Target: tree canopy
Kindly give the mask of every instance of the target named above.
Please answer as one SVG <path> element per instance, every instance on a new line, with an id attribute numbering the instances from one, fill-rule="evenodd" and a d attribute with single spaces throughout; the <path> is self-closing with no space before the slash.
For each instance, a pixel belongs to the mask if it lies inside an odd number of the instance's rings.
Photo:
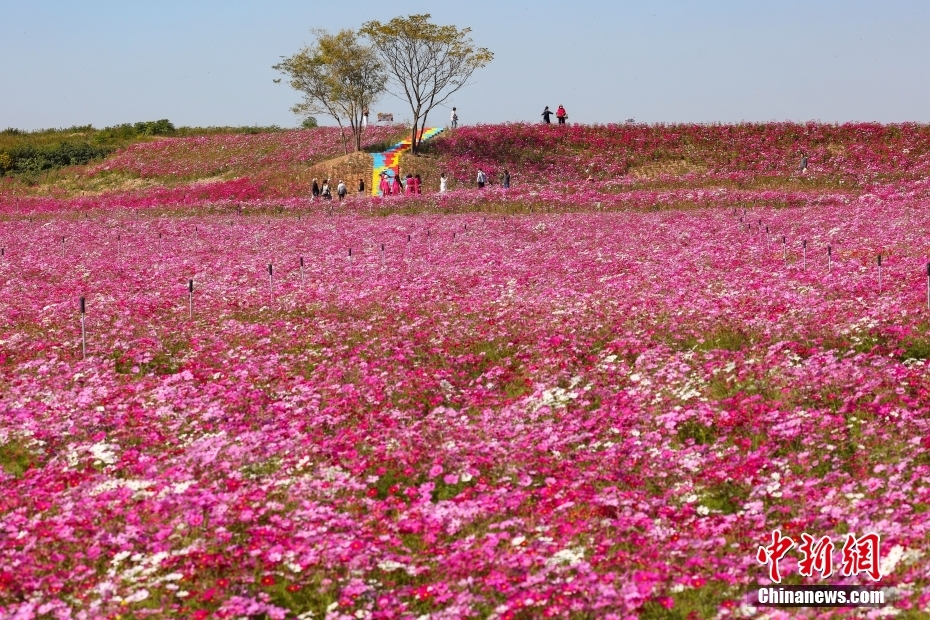
<path id="1" fill-rule="evenodd" d="M 358 32 L 371 40 L 391 78 L 395 95 L 409 102 L 413 116 L 412 137 L 412 152 L 417 153 L 419 149 L 419 135 L 425 127 L 428 114 L 466 84 L 476 70 L 485 66 L 493 59 L 493 53 L 486 48 L 476 47 L 469 35 L 471 28 L 459 29 L 453 25 L 442 26 L 430 22 L 431 14 L 419 14 L 406 17 L 397 17 L 386 23 L 371 21 L 365 23 Z"/>
<path id="2" fill-rule="evenodd" d="M 294 113 L 304 117 L 306 122 L 316 114 L 325 114 L 334 118 L 342 131 L 344 150 L 348 154 L 348 149 L 344 122 L 351 128 L 355 150 L 360 150 L 365 127 L 362 122 L 363 114 L 385 90 L 387 79 L 384 68 L 375 49 L 363 42 L 357 32 L 345 28 L 334 35 L 323 29 L 312 30 L 316 37 L 316 41 L 290 57 L 285 57 L 273 68 L 288 76 L 290 85 L 303 94 L 303 101 L 292 108 Z"/>

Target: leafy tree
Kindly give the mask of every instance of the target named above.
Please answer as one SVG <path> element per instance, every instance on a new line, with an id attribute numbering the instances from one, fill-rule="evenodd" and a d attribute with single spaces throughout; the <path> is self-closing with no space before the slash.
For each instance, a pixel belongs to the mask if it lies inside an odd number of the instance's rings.
<path id="1" fill-rule="evenodd" d="M 332 34 L 322 29 L 315 29 L 316 42 L 290 57 L 285 58 L 273 68 L 288 76 L 290 85 L 303 94 L 304 100 L 291 109 L 295 113 L 309 118 L 315 114 L 325 114 L 334 118 L 340 128 L 345 152 L 348 153 L 344 121 L 348 123 L 354 138 L 355 150 L 360 150 L 364 128 L 362 123 L 363 111 L 370 106 L 385 89 L 387 76 L 375 50 L 362 42 L 358 34 L 349 28 Z"/>
<path id="2" fill-rule="evenodd" d="M 418 135 L 426 126 L 427 116 L 432 109 L 445 101 L 467 83 L 474 71 L 487 65 L 494 57 L 488 49 L 476 47 L 468 36 L 470 28 L 458 29 L 454 26 L 441 26 L 431 23 L 429 13 L 394 18 L 386 24 L 376 21 L 369 21 L 362 26 L 360 33 L 372 41 L 389 73 L 396 89 L 395 95 L 408 100 L 413 115 L 412 138 L 412 152 L 417 153 L 419 149 Z"/>
<path id="3" fill-rule="evenodd" d="M 318 123 L 316 118 L 312 116 L 308 116 L 301 122 L 301 127 L 306 129 L 310 129 L 318 127 Z"/>

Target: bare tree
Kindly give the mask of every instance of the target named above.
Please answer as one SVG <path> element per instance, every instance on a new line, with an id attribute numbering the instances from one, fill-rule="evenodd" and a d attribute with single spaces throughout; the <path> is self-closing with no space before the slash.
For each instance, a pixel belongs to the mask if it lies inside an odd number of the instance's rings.
<path id="1" fill-rule="evenodd" d="M 494 57 L 488 49 L 475 47 L 469 36 L 470 28 L 458 29 L 454 26 L 441 26 L 431 23 L 429 13 L 395 18 L 386 24 L 376 21 L 366 22 L 358 32 L 372 41 L 389 73 L 396 89 L 395 95 L 408 100 L 413 115 L 412 134 L 412 151 L 415 155 L 419 150 L 421 132 L 425 129 L 427 116 L 432 109 L 441 104 L 468 82 L 474 71 L 487 65 Z"/>
<path id="2" fill-rule="evenodd" d="M 377 53 L 372 47 L 362 43 L 359 34 L 348 28 L 333 34 L 321 29 L 312 30 L 316 37 L 316 42 L 290 57 L 286 57 L 273 68 L 287 75 L 291 86 L 303 94 L 304 100 L 291 109 L 294 113 L 308 118 L 315 114 L 325 114 L 334 118 L 340 128 L 345 152 L 348 153 L 347 140 L 344 122 L 348 123 L 354 139 L 355 151 L 360 150 L 365 127 L 362 121 L 364 110 L 370 107 L 385 90 L 387 77 Z"/>

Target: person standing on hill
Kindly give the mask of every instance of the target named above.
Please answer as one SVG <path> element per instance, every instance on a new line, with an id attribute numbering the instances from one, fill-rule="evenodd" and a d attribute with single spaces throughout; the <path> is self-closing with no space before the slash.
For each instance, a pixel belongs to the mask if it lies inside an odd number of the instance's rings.
<path id="1" fill-rule="evenodd" d="M 367 106 L 363 108 L 362 121 L 362 128 L 367 127 L 368 123 L 369 112 L 369 108 Z"/>
<path id="2" fill-rule="evenodd" d="M 442 195 L 447 191 L 447 178 L 444 172 L 440 176 L 440 181 L 439 190 Z"/>
<path id="3" fill-rule="evenodd" d="M 560 104 L 558 107 L 556 114 L 558 121 L 558 125 L 564 125 L 567 118 L 567 113 L 564 107 Z"/>
<path id="4" fill-rule="evenodd" d="M 479 189 L 483 189 L 486 183 L 486 176 L 484 172 L 479 168 L 477 176 L 477 184 Z"/>
<path id="5" fill-rule="evenodd" d="M 381 192 L 382 196 L 389 196 L 391 193 L 391 188 L 386 174 L 382 172 L 379 188 Z"/>
<path id="6" fill-rule="evenodd" d="M 329 179 L 325 179 L 323 183 L 321 189 L 321 194 L 323 199 L 328 200 L 332 199 L 331 191 L 329 183 Z"/>
<path id="7" fill-rule="evenodd" d="M 510 188 L 510 175 L 508 170 L 504 168 L 502 175 L 502 184 L 503 188 L 508 189 Z"/>
<path id="8" fill-rule="evenodd" d="M 347 193 L 347 187 L 343 181 L 344 180 L 339 180 L 337 187 L 337 195 L 340 203 L 346 197 Z"/>
<path id="9" fill-rule="evenodd" d="M 409 173 L 405 176 L 404 186 L 405 194 L 410 195 L 414 191 L 413 175 Z"/>
<path id="10" fill-rule="evenodd" d="M 543 122 L 546 124 L 551 124 L 550 118 L 553 113 L 550 110 L 548 106 L 544 106 L 546 107 L 541 115 L 543 118 Z"/>
<path id="11" fill-rule="evenodd" d="M 364 194 L 365 190 L 365 184 L 363 180 L 364 179 L 359 179 L 358 186 L 358 193 L 360 194 Z"/>
<path id="12" fill-rule="evenodd" d="M 393 177 L 391 187 L 391 193 L 394 195 L 400 195 L 402 189 L 401 184 L 398 178 L 398 175 L 395 174 Z"/>
<path id="13" fill-rule="evenodd" d="M 452 129 L 457 128 L 458 121 L 457 108 L 453 106 L 451 113 L 451 117 L 450 119 Z"/>
<path id="14" fill-rule="evenodd" d="M 414 177 L 414 192 L 417 196 L 421 194 L 421 183 L 422 179 L 420 174 L 416 174 Z"/>
<path id="15" fill-rule="evenodd" d="M 318 179 L 314 178 L 312 184 L 312 197 L 314 201 L 318 199 L 321 195 L 321 191 L 318 183 Z"/>
<path id="16" fill-rule="evenodd" d="M 799 166 L 799 170 L 802 174 L 806 174 L 808 167 L 808 157 L 806 153 L 802 153 L 801 161 Z"/>

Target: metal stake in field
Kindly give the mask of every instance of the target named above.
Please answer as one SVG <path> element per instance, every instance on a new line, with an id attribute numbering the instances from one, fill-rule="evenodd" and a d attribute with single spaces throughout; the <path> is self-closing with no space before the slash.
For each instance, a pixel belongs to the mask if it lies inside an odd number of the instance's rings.
<path id="1" fill-rule="evenodd" d="M 269 283 L 269 290 L 270 296 L 273 302 L 273 265 L 269 263 L 268 265 Z"/>
<path id="2" fill-rule="evenodd" d="M 385 254 L 385 247 L 384 242 L 380 244 L 381 255 L 381 259 L 382 267 L 384 266 Z"/>
<path id="3" fill-rule="evenodd" d="M 348 257 L 350 264 L 352 261 L 352 248 L 349 248 L 348 251 Z"/>
<path id="4" fill-rule="evenodd" d="M 188 287 L 189 295 L 189 318 L 192 319 L 192 303 L 194 287 L 194 283 L 193 279 L 189 279 Z"/>
<path id="5" fill-rule="evenodd" d="M 787 264 L 787 253 L 786 236 L 783 235 L 782 239 L 783 243 L 783 259 L 786 264 Z"/>
<path id="6" fill-rule="evenodd" d="M 878 288 L 880 294 L 882 290 L 882 257 L 880 253 L 877 257 L 878 277 Z"/>
<path id="7" fill-rule="evenodd" d="M 832 270 L 832 246 L 828 244 L 828 270 Z"/>
<path id="8" fill-rule="evenodd" d="M 81 326 L 82 348 L 82 359 L 86 358 L 86 331 L 85 322 L 86 308 L 85 297 L 81 296 L 79 301 L 80 309 Z"/>
<path id="9" fill-rule="evenodd" d="M 304 258 L 301 256 L 299 261 L 300 265 L 300 271 L 301 287 L 305 286 L 304 285 Z"/>
<path id="10" fill-rule="evenodd" d="M 929 311 L 930 309 L 930 261 L 927 264 L 927 305 Z"/>
<path id="11" fill-rule="evenodd" d="M 807 240 L 805 239 L 802 243 L 802 252 L 803 258 L 802 260 L 803 268 L 806 269 L 806 254 Z"/>

